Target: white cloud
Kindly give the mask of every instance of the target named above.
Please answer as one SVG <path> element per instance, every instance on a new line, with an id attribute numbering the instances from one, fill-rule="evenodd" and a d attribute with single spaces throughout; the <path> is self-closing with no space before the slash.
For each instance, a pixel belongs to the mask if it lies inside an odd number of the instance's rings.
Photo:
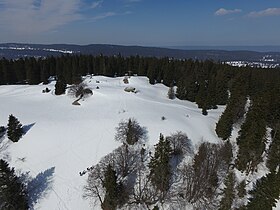
<path id="1" fill-rule="evenodd" d="M 101 6 L 103 2 L 103 0 L 99 0 L 101 1 L 96 1 L 92 3 L 91 8 L 94 9 L 100 7 L 101 7 Z"/>
<path id="2" fill-rule="evenodd" d="M 239 13 L 243 11 L 241 9 L 237 9 L 229 10 L 222 8 L 218 9 L 214 14 L 217 16 L 220 16 L 232 14 Z"/>
<path id="3" fill-rule="evenodd" d="M 0 0 L 1 9 L 0 16 L 0 28 L 13 32 L 21 34 L 34 34 L 53 30 L 61 26 L 76 20 L 83 18 L 79 13 L 80 7 L 80 0 Z"/>
<path id="4" fill-rule="evenodd" d="M 255 18 L 257 17 L 272 16 L 280 16 L 280 8 L 270 8 L 260 11 L 254 11 L 249 13 L 248 16 L 251 17 Z"/>
<path id="5" fill-rule="evenodd" d="M 96 16 L 91 19 L 93 21 L 95 21 L 107 18 L 108 17 L 110 17 L 118 15 L 117 13 L 113 12 L 106 12 L 106 13 L 99 15 Z"/>

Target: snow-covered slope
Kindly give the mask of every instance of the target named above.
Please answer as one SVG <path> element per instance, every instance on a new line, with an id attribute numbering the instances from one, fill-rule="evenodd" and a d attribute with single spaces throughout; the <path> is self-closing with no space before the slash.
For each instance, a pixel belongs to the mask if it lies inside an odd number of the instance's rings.
<path id="1" fill-rule="evenodd" d="M 28 131 L 18 143 L 9 143 L 9 148 L 1 152 L 1 157 L 5 157 L 15 169 L 26 172 L 34 179 L 34 183 L 43 181 L 47 183 L 38 194 L 34 193 L 34 209 L 52 210 L 61 209 L 92 209 L 88 200 L 82 199 L 83 188 L 88 175 L 80 176 L 79 172 L 95 164 L 104 156 L 120 145 L 118 142 L 114 141 L 115 128 L 120 121 L 133 117 L 143 126 L 147 127 L 149 139 L 148 144 L 153 145 L 157 143 L 160 133 L 167 135 L 176 131 L 182 131 L 186 133 L 195 145 L 202 141 L 219 142 L 214 130 L 217 120 L 225 107 L 220 107 L 216 110 L 211 110 L 207 116 L 203 116 L 200 109 L 193 103 L 176 99 L 172 100 L 167 98 L 168 87 L 161 84 L 149 85 L 147 77 L 131 77 L 128 84 L 123 84 L 123 78 L 111 78 L 99 76 L 85 78 L 85 82 L 93 89 L 93 95 L 81 102 L 81 106 L 72 105 L 74 99 L 67 95 L 57 96 L 53 95 L 54 84 L 31 86 L 0 86 L 0 125 L 6 125 L 9 114 L 15 115 Z M 136 88 L 137 93 L 130 93 L 123 90 L 127 86 Z M 47 87 L 51 89 L 51 93 L 41 93 Z M 97 85 L 101 89 L 96 89 Z M 101 208 L 96 205 L 96 209 Z M 160 119 L 164 116 L 165 120 Z"/>

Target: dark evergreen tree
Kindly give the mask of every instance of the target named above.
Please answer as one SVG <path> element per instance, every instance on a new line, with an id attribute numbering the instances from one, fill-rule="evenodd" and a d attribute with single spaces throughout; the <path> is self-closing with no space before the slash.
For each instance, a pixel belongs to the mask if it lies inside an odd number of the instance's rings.
<path id="1" fill-rule="evenodd" d="M 276 124 L 278 125 L 273 129 L 271 133 L 272 141 L 272 142 L 269 149 L 268 154 L 267 165 L 271 172 L 275 172 L 278 167 L 280 167 L 280 124 Z"/>
<path id="2" fill-rule="evenodd" d="M 1 159 L 0 162 L 0 209 L 7 210 L 27 210 L 28 208 L 28 204 L 27 193 L 25 187 L 21 182 L 19 178 L 16 176 L 13 168 L 9 168 L 8 163 Z"/>
<path id="3" fill-rule="evenodd" d="M 272 172 L 258 180 L 257 181 L 253 189 L 253 190 L 250 191 L 251 197 L 249 198 L 249 202 L 247 206 L 246 207 L 247 210 L 272 210 L 272 208 L 276 206 L 277 199 L 279 199 L 280 191 L 280 172 L 276 173 Z"/>
<path id="4" fill-rule="evenodd" d="M 6 129 L 4 126 L 0 126 L 0 138 L 1 138 L 5 135 Z"/>
<path id="5" fill-rule="evenodd" d="M 226 179 L 224 185 L 225 183 L 225 189 L 223 189 L 223 193 L 222 196 L 223 196 L 220 203 L 219 210 L 228 210 L 232 209 L 232 207 L 233 201 L 235 197 L 235 184 L 236 180 L 235 179 L 235 175 L 233 171 L 229 171 L 229 172 Z"/>
<path id="6" fill-rule="evenodd" d="M 244 198 L 247 193 L 246 190 L 246 181 L 244 180 L 242 180 L 237 187 L 237 194 L 239 198 Z"/>
<path id="7" fill-rule="evenodd" d="M 102 209 L 107 210 L 113 210 L 117 208 L 118 206 L 121 207 L 127 200 L 127 195 L 126 195 L 124 187 L 122 183 L 118 183 L 117 179 L 117 175 L 116 172 L 110 164 L 109 164 L 106 169 L 105 172 L 103 186 L 104 187 L 106 192 L 105 195 L 104 201 L 102 204 Z"/>
<path id="8" fill-rule="evenodd" d="M 60 95 L 65 94 L 67 84 L 66 86 L 66 84 L 64 79 L 63 78 L 59 78 L 56 83 L 55 86 L 55 95 Z"/>
<path id="9" fill-rule="evenodd" d="M 250 108 L 247 114 L 245 122 L 242 124 L 238 139 L 237 137 L 237 142 L 239 146 L 237 164 L 238 169 L 242 171 L 254 171 L 259 163 L 262 161 L 262 155 L 264 151 L 265 147 L 266 135 L 266 126 L 264 110 L 263 104 L 258 100 L 264 100 L 261 96 L 260 98 L 254 98 L 253 104 Z"/>
<path id="10" fill-rule="evenodd" d="M 162 193 L 162 195 L 161 199 L 163 199 L 170 186 L 171 175 L 171 169 L 170 160 L 171 154 L 172 148 L 171 150 L 170 142 L 166 139 L 164 137 L 161 133 L 160 136 L 159 143 L 155 145 L 155 153 L 151 160 L 149 164 L 151 181 L 154 186 L 158 190 Z"/>
<path id="11" fill-rule="evenodd" d="M 173 85 L 169 87 L 168 94 L 168 98 L 172 100 L 175 99 L 175 93 L 174 86 Z"/>
<path id="12" fill-rule="evenodd" d="M 9 117 L 8 121 L 7 130 L 7 134 L 9 139 L 14 142 L 18 142 L 21 137 L 22 137 L 23 133 L 23 129 L 21 124 L 18 119 L 11 114 Z"/>

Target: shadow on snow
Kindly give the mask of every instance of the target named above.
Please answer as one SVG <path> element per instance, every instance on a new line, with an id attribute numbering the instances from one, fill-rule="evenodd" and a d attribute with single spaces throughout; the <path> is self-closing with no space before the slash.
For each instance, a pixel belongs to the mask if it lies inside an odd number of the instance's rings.
<path id="1" fill-rule="evenodd" d="M 48 194 L 52 187 L 54 173 L 55 171 L 55 167 L 53 167 L 48 169 L 43 172 L 41 172 L 34 178 L 30 180 L 27 184 L 27 188 L 29 201 L 30 209 L 33 209 L 34 205 L 41 199 L 45 198 Z"/>
<path id="2" fill-rule="evenodd" d="M 24 136 L 35 124 L 36 123 L 32 123 L 32 124 L 25 125 L 22 127 Z"/>

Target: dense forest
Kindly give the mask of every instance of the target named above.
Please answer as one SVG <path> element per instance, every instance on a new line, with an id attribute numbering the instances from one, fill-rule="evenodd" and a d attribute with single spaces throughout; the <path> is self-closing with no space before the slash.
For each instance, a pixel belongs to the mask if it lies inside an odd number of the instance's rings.
<path id="1" fill-rule="evenodd" d="M 252 191 L 247 193 L 251 195 L 248 205 L 240 207 L 246 209 L 271 209 L 275 202 L 279 198 L 280 188 L 280 112 L 280 69 L 265 69 L 244 67 L 239 68 L 208 60 L 204 61 L 192 60 L 181 60 L 166 58 L 145 57 L 133 56 L 129 57 L 115 56 L 109 57 L 105 56 L 76 55 L 68 56 L 41 58 L 29 58 L 14 60 L 0 59 L 0 85 L 23 84 L 35 85 L 41 83 L 48 84 L 50 76 L 55 76 L 58 81 L 63 81 L 68 84 L 78 84 L 81 80 L 81 76 L 89 74 L 111 76 L 136 75 L 148 77 L 151 84 L 162 83 L 170 87 L 177 86 L 176 97 L 180 99 L 196 102 L 203 115 L 207 115 L 209 109 L 216 109 L 218 105 L 227 105 L 216 126 L 216 134 L 227 143 L 232 134 L 233 129 L 236 124 L 241 125 L 237 139 L 238 151 L 236 160 L 226 162 L 240 171 L 248 174 L 257 170 L 258 164 L 264 161 L 264 153 L 267 157 L 266 165 L 270 169 L 270 174 L 258 180 Z M 157 183 L 156 173 L 162 173 L 156 169 L 159 164 L 154 156 L 150 164 L 152 184 L 163 193 L 159 200 L 165 196 L 165 192 L 169 189 L 168 183 Z M 231 196 L 231 190 L 226 190 L 240 187 L 233 184 L 234 177 L 231 170 L 227 170 L 227 175 L 225 179 L 225 192 L 224 196 Z M 117 203 L 110 204 L 112 194 L 118 194 L 116 190 L 121 190 L 123 186 L 119 186 L 116 185 L 111 194 L 106 194 L 105 204 L 117 206 Z M 206 153 L 212 148 L 218 155 L 221 149 L 213 146 L 204 144 L 200 149 Z M 110 181 L 115 179 L 115 172 L 111 165 L 107 165 L 105 177 L 113 177 Z M 203 158 L 198 155 L 191 170 L 194 174 L 199 173 L 197 167 L 200 167 L 199 159 Z M 161 145 L 170 144 L 162 135 L 157 146 L 159 152 Z M 186 194 L 181 196 L 192 202 L 196 195 L 189 195 L 190 191 L 185 190 Z M 228 202 L 225 197 L 219 209 L 227 209 Z M 269 139 L 270 143 L 268 150 L 265 148 Z M 209 180 L 214 188 L 215 183 Z M 167 160 L 171 153 L 167 152 Z M 112 185 L 104 187 L 109 189 Z M 211 195 L 211 191 L 206 197 Z"/>

